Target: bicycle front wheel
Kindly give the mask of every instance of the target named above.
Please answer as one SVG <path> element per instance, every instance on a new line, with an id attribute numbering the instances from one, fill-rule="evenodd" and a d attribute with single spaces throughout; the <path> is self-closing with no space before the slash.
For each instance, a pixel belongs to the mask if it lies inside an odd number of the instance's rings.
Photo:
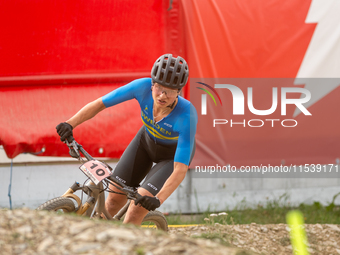
<path id="1" fill-rule="evenodd" d="M 58 197 L 53 199 L 52 199 L 39 206 L 36 210 L 43 210 L 61 212 L 66 213 L 75 212 L 76 210 L 75 204 L 74 203 L 72 199 L 63 197 Z"/>
<path id="2" fill-rule="evenodd" d="M 167 221 L 165 217 L 162 212 L 156 211 L 149 211 L 147 215 L 144 218 L 142 222 L 142 226 L 159 229 L 167 232 L 168 230 L 168 225 Z"/>

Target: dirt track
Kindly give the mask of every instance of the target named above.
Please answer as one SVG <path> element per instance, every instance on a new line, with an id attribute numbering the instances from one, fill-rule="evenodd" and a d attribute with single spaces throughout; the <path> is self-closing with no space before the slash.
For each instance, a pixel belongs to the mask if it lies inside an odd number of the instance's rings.
<path id="1" fill-rule="evenodd" d="M 293 254 L 292 248 L 289 237 L 289 229 L 286 224 L 270 225 L 261 225 L 253 223 L 249 225 L 236 225 L 232 226 L 228 225 L 203 226 L 197 227 L 182 228 L 170 229 L 170 233 L 182 234 L 193 237 L 197 236 L 206 235 L 214 237 L 216 242 L 229 243 L 235 247 L 261 254 Z M 340 254 L 340 225 L 326 225 L 316 224 L 314 225 L 305 225 L 305 229 L 308 237 L 310 254 L 318 254 L 322 255 L 331 254 Z"/>
<path id="2" fill-rule="evenodd" d="M 58 215 L 43 211 L 34 211 L 26 209 L 19 210 L 0 210 L 0 248 L 1 254 L 94 254 L 128 254 L 148 255 L 167 254 L 255 254 L 293 254 L 288 237 L 287 226 L 283 224 L 275 225 L 259 225 L 255 224 L 245 225 L 217 225 L 197 226 L 186 228 L 171 228 L 169 233 L 123 225 L 112 224 L 105 221 L 96 221 L 72 216 Z M 340 225 L 306 225 L 310 246 L 310 254 L 340 254 Z M 213 239 L 211 240 L 196 238 L 203 235 Z M 226 247 L 225 243 L 231 243 L 233 247 Z"/>

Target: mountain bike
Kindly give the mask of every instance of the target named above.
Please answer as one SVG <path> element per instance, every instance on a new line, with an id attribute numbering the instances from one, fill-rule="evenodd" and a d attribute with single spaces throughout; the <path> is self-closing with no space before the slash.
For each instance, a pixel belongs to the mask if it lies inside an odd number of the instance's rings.
<path id="1" fill-rule="evenodd" d="M 135 187 L 130 187 L 118 180 L 110 177 L 112 169 L 108 164 L 95 159 L 72 137 L 65 141 L 69 149 L 69 154 L 83 163 L 79 168 L 88 178 L 83 184 L 76 182 L 61 196 L 50 200 L 44 203 L 37 208 L 37 210 L 42 210 L 55 211 L 63 213 L 76 213 L 76 214 L 92 218 L 96 218 L 119 221 L 125 214 L 131 202 L 141 196 Z M 125 195 L 127 196 L 128 200 L 118 213 L 112 217 L 106 209 L 105 206 L 105 192 L 110 192 Z M 142 225 L 163 230 L 168 232 L 168 225 L 165 217 L 160 211 L 149 211 L 143 220 Z M 113 191 L 109 186 L 110 184 L 117 188 L 120 192 Z M 84 194 L 88 195 L 86 200 L 83 204 L 83 198 Z M 81 192 L 81 196 L 74 194 L 77 190 Z M 82 158 L 85 157 L 86 161 Z"/>

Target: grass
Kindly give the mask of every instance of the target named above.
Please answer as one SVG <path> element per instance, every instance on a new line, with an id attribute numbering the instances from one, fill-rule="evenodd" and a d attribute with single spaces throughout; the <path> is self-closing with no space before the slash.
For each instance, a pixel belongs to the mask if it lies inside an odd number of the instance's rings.
<path id="1" fill-rule="evenodd" d="M 296 209 L 300 210 L 304 216 L 304 220 L 306 224 L 340 224 L 340 206 L 334 203 L 335 199 L 340 195 L 340 192 L 334 196 L 332 202 L 327 205 L 323 205 L 318 202 L 308 205 L 303 203 L 296 207 L 290 206 L 287 195 L 282 195 L 279 199 L 272 201 L 267 201 L 265 205 L 259 204 L 255 207 L 250 208 L 244 200 L 233 210 L 227 210 L 221 213 L 208 211 L 202 214 L 190 215 L 171 215 L 167 216 L 168 224 L 204 224 L 206 228 L 205 232 L 193 237 L 196 238 L 210 239 L 226 246 L 234 246 L 234 240 L 237 240 L 234 232 L 227 229 L 225 225 L 246 224 L 254 223 L 261 224 L 273 224 L 286 223 L 286 214 L 290 211 Z M 277 241 L 283 246 L 286 246 L 290 244 L 290 238 L 286 236 Z M 253 254 L 246 251 L 242 250 L 239 254 Z M 308 236 L 308 238 L 313 244 L 312 237 Z"/>
<path id="2" fill-rule="evenodd" d="M 198 238 L 209 239 L 217 242 L 226 246 L 230 246 L 231 245 L 230 240 L 230 236 L 229 234 L 224 232 L 225 233 L 203 233 L 199 236 L 193 238 Z"/>
<path id="3" fill-rule="evenodd" d="M 267 201 L 266 205 L 259 204 L 254 208 L 250 208 L 244 200 L 243 202 L 233 210 L 227 210 L 224 212 L 228 213 L 228 220 L 227 224 L 249 224 L 254 222 L 258 224 L 273 224 L 286 223 L 286 215 L 290 210 L 297 209 L 301 211 L 304 216 L 304 220 L 306 224 L 340 224 L 340 206 L 334 203 L 335 200 L 340 194 L 340 192 L 333 197 L 333 201 L 327 205 L 322 205 L 321 203 L 317 202 L 308 205 L 303 203 L 296 207 L 290 206 L 287 196 L 283 195 L 279 199 L 272 201 Z M 208 217 L 213 212 L 209 211 L 204 213 L 196 215 L 181 215 L 179 214 L 166 216 L 169 225 L 186 224 L 205 224 L 204 218 Z M 223 224 L 218 218 L 216 218 L 216 222 Z"/>
<path id="4" fill-rule="evenodd" d="M 145 255 L 145 252 L 143 247 L 137 247 L 135 250 L 136 254 L 139 255 Z"/>

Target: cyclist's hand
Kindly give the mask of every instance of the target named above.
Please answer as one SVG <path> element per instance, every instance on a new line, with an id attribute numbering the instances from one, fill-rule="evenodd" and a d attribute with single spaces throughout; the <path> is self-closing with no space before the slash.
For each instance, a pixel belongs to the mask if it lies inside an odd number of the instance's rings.
<path id="1" fill-rule="evenodd" d="M 60 139 L 61 141 L 65 141 L 69 136 L 73 136 L 73 127 L 69 124 L 65 122 L 64 123 L 60 123 L 60 124 L 56 126 L 57 132 L 60 137 Z"/>
<path id="2" fill-rule="evenodd" d="M 141 204 L 139 205 L 143 206 L 146 209 L 150 211 L 152 211 L 159 207 L 161 204 L 158 198 L 157 197 L 143 196 L 135 200 L 135 205 Z"/>

